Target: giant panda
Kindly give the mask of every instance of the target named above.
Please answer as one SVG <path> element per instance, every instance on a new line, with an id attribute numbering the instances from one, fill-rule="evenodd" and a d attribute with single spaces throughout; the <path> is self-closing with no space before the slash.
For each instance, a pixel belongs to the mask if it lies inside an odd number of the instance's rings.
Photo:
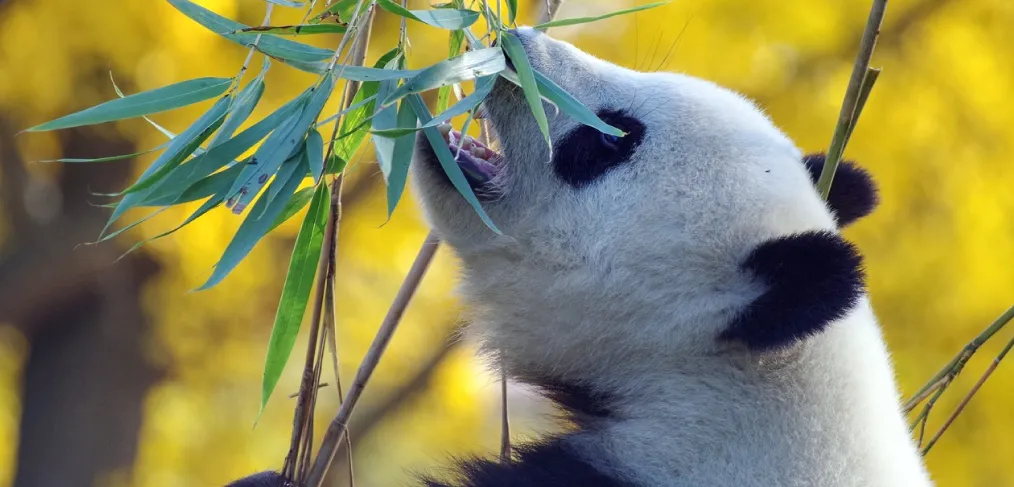
<path id="1" fill-rule="evenodd" d="M 548 107 L 552 149 L 546 144 L 518 86 L 500 80 L 483 106 L 500 152 L 446 128 L 441 131 L 485 209 L 503 233 L 491 232 L 451 184 L 424 135 L 417 140 L 413 181 L 430 224 L 462 261 L 462 293 L 484 353 L 502 363 L 512 378 L 536 387 L 570 414 L 568 432 L 516 447 L 511 463 L 479 458 L 458 462 L 452 474 L 419 480 L 428 487 L 734 487 L 920 487 L 932 485 L 904 420 L 888 354 L 865 291 L 861 255 L 838 231 L 873 210 L 877 200 L 869 174 L 850 162 L 840 166 L 827 203 L 813 185 L 825 162 L 821 155 L 805 156 L 750 100 L 712 83 L 685 75 L 637 72 L 608 63 L 530 28 L 515 29 L 533 66 L 627 135 L 614 138 Z M 265 485 L 280 485 L 280 477 L 264 473 Z"/>

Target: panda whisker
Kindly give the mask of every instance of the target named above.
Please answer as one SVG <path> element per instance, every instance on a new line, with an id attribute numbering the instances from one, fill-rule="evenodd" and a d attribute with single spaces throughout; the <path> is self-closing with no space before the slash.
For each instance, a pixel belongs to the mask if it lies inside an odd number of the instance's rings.
<path id="1" fill-rule="evenodd" d="M 683 36 L 694 17 L 692 15 L 686 22 L 679 33 L 665 56 L 652 72 L 657 72 L 662 69 L 668 67 L 670 56 L 672 56 L 677 49 Z"/>

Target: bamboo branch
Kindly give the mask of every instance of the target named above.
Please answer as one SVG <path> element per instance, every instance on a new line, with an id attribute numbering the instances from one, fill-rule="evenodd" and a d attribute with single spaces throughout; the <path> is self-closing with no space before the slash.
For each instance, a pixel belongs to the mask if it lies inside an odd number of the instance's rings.
<path id="1" fill-rule="evenodd" d="M 1014 345 L 1014 338 L 1012 338 L 990 364 L 985 371 L 965 397 L 961 400 L 956 408 L 929 442 L 922 451 L 922 455 L 926 455 L 963 410 L 985 382 L 996 369 Z"/>
<path id="2" fill-rule="evenodd" d="M 841 108 L 838 120 L 817 186 L 822 198 L 827 199 L 834 176 L 842 155 L 848 135 L 855 123 L 858 115 L 857 110 L 861 96 L 864 79 L 868 78 L 869 65 L 876 43 L 887 5 L 887 0 L 874 0 L 861 41 L 860 47 Z"/>
<path id="3" fill-rule="evenodd" d="M 928 396 L 935 391 L 946 388 L 963 369 L 969 360 L 985 342 L 1006 326 L 1014 317 L 1014 306 L 1012 306 L 1000 316 L 962 349 L 955 357 L 936 374 L 916 393 L 903 405 L 903 411 L 907 413 L 911 411 Z"/>
<path id="4" fill-rule="evenodd" d="M 326 432 L 304 487 L 320 487 L 320 486 L 340 444 L 346 435 L 348 423 L 353 410 L 393 335 L 406 309 L 421 281 L 439 245 L 439 240 L 431 233 L 426 239 L 368 351 L 359 368 L 346 398 Z"/>

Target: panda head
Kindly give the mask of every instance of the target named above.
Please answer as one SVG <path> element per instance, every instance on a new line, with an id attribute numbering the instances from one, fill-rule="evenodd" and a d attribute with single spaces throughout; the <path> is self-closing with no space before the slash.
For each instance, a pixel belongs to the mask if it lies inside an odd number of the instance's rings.
<path id="1" fill-rule="evenodd" d="M 766 240 L 809 230 L 833 231 L 870 212 L 876 199 L 867 174 L 851 165 L 841 166 L 829 205 L 820 199 L 813 182 L 824 162 L 820 156 L 806 157 L 751 101 L 712 83 L 684 75 L 636 72 L 604 61 L 529 28 L 515 30 L 533 66 L 626 136 L 613 138 L 546 105 L 553 150 L 548 147 L 519 87 L 501 79 L 483 105 L 499 151 L 465 148 L 457 158 L 487 213 L 503 233 L 489 230 L 447 179 L 425 136 L 418 139 L 413 177 L 427 216 L 439 236 L 453 248 L 463 262 L 463 292 L 475 313 L 476 328 L 490 352 L 503 351 L 515 375 L 551 373 L 577 377 L 624 365 L 653 367 L 674 357 L 712 355 L 728 346 L 719 337 L 732 318 L 762 292 L 757 282 L 744 274 L 740 265 L 751 250 Z M 454 154 L 462 144 L 459 133 L 446 134 Z"/>

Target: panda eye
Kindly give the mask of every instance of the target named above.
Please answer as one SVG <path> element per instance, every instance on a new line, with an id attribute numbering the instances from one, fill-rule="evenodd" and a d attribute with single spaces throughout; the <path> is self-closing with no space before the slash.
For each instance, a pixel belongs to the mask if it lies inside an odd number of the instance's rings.
<path id="1" fill-rule="evenodd" d="M 611 150 L 618 150 L 621 141 L 620 137 L 612 134 L 604 133 L 600 133 L 600 139 L 601 143 L 607 148 Z"/>

